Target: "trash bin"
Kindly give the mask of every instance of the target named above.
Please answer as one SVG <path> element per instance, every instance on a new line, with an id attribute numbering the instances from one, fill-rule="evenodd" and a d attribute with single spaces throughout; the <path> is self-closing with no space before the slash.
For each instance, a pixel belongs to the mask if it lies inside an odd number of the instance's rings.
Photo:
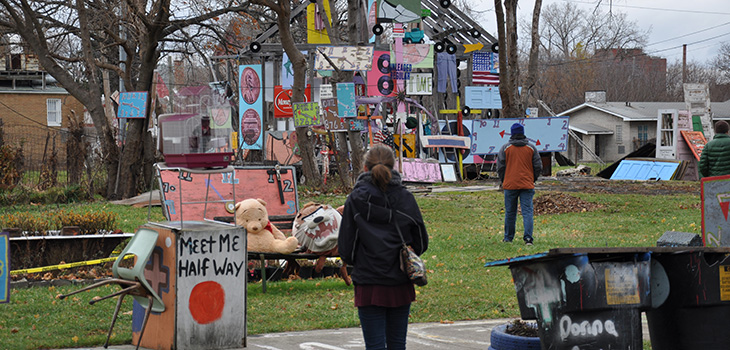
<path id="1" fill-rule="evenodd" d="M 699 250 L 687 250 L 671 254 L 661 253 L 653 254 L 652 259 L 662 267 L 664 273 L 653 272 L 652 281 L 653 294 L 662 295 L 662 300 L 646 312 L 653 350 L 681 349 L 686 350 L 730 349 L 730 334 L 727 330 L 727 323 L 730 318 L 730 259 L 727 248 L 703 248 Z"/>
<path id="2" fill-rule="evenodd" d="M 542 349 L 643 349 L 641 312 L 646 312 L 652 350 L 679 349 L 683 350 L 730 349 L 730 333 L 725 328 L 730 315 L 730 247 L 686 247 L 572 248 L 556 248 L 544 253 L 490 262 L 484 266 L 509 266 L 513 277 L 522 319 L 537 319 Z"/>

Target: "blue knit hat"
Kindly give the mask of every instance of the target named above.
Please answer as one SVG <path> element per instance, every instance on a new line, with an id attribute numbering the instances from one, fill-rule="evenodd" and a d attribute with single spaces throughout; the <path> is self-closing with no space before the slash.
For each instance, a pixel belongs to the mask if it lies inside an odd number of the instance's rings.
<path id="1" fill-rule="evenodd" d="M 511 134 L 513 135 L 520 134 L 524 134 L 524 128 L 521 124 L 517 123 L 514 123 L 511 127 Z"/>

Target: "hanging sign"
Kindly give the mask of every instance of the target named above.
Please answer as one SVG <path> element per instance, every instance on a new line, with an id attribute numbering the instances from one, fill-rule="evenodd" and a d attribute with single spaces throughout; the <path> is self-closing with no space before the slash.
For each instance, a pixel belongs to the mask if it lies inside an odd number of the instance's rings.
<path id="1" fill-rule="evenodd" d="M 145 118 L 148 92 L 123 92 L 119 94 L 119 105 L 117 117 L 120 118 Z"/>
<path id="2" fill-rule="evenodd" d="M 279 118 L 293 117 L 292 103 L 291 101 L 292 93 L 292 89 L 286 89 L 281 86 L 275 86 L 274 91 L 274 117 Z M 310 102 L 311 90 L 310 86 L 308 84 L 306 88 L 305 87 L 304 98 L 305 102 Z"/>
<path id="3" fill-rule="evenodd" d="M 295 127 L 304 127 L 322 125 L 322 119 L 319 114 L 319 108 L 317 102 L 312 102 L 308 103 L 293 103 L 293 111 L 294 123 Z"/>
<path id="4" fill-rule="evenodd" d="M 433 95 L 433 82 L 432 73 L 411 73 L 410 78 L 406 82 L 406 94 L 411 95 Z"/>

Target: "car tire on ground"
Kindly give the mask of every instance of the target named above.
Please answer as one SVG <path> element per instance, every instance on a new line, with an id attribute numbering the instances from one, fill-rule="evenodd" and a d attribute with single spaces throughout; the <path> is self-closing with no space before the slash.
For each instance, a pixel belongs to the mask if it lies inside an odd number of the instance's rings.
<path id="1" fill-rule="evenodd" d="M 490 345 L 489 349 L 500 350 L 541 350 L 540 337 L 531 337 L 517 336 L 506 333 L 507 324 L 505 324 L 493 328 L 491 334 Z"/>

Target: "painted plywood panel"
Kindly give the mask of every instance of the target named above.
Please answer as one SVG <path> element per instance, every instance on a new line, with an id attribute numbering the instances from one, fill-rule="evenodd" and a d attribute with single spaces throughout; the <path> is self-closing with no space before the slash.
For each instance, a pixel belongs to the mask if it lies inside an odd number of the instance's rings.
<path id="1" fill-rule="evenodd" d="M 502 102 L 498 86 L 467 86 L 465 89 L 465 105 L 473 109 L 483 108 L 484 109 L 502 109 Z"/>
<path id="2" fill-rule="evenodd" d="M 567 150 L 568 139 L 569 117 L 524 118 L 504 118 L 473 120 L 471 130 L 472 145 L 470 150 L 475 154 L 497 154 L 502 145 L 508 142 L 511 135 L 510 131 L 511 127 L 514 123 L 519 123 L 524 126 L 525 134 L 530 142 L 536 145 L 539 152 L 562 152 Z"/>
<path id="3" fill-rule="evenodd" d="M 232 172 L 208 174 L 202 173 L 194 173 L 182 168 L 170 168 L 162 166 L 158 166 L 160 185 L 162 191 L 163 211 L 169 221 L 213 219 L 222 216 L 232 216 L 232 207 L 238 202 L 248 198 L 260 198 L 266 201 L 269 215 L 295 215 L 298 210 L 298 205 L 295 168 L 286 166 L 280 168 L 280 180 L 276 175 L 275 167 L 234 167 Z"/>
<path id="4" fill-rule="evenodd" d="M 9 302 L 10 280 L 10 255 L 9 236 L 7 232 L 2 232 L 0 235 L 0 304 Z"/>
<path id="5" fill-rule="evenodd" d="M 671 180 L 673 176 L 680 164 L 679 162 L 662 162 L 626 159 L 621 161 L 611 177 L 612 180 Z"/>
<path id="6" fill-rule="evenodd" d="M 713 177 L 706 177 L 701 179 L 702 222 L 702 229 L 704 245 L 714 247 L 721 246 L 726 247 L 730 246 L 730 224 L 728 221 L 728 213 L 730 206 L 730 175 Z"/>
<path id="7" fill-rule="evenodd" d="M 402 176 L 403 181 L 433 183 L 442 181 L 440 164 L 435 161 L 430 161 L 414 158 L 404 158 L 402 161 L 402 169 L 399 170 Z M 396 169 L 400 165 L 396 162 Z"/>
<path id="8" fill-rule="evenodd" d="M 225 230 L 218 228 L 208 228 L 199 230 L 182 230 L 179 235 L 177 248 L 178 262 L 176 310 L 177 308 L 176 339 L 177 349 L 212 349 L 233 348 L 243 346 L 244 328 L 245 298 L 246 281 L 245 276 L 247 256 L 244 230 L 240 228 L 232 228 Z"/>

